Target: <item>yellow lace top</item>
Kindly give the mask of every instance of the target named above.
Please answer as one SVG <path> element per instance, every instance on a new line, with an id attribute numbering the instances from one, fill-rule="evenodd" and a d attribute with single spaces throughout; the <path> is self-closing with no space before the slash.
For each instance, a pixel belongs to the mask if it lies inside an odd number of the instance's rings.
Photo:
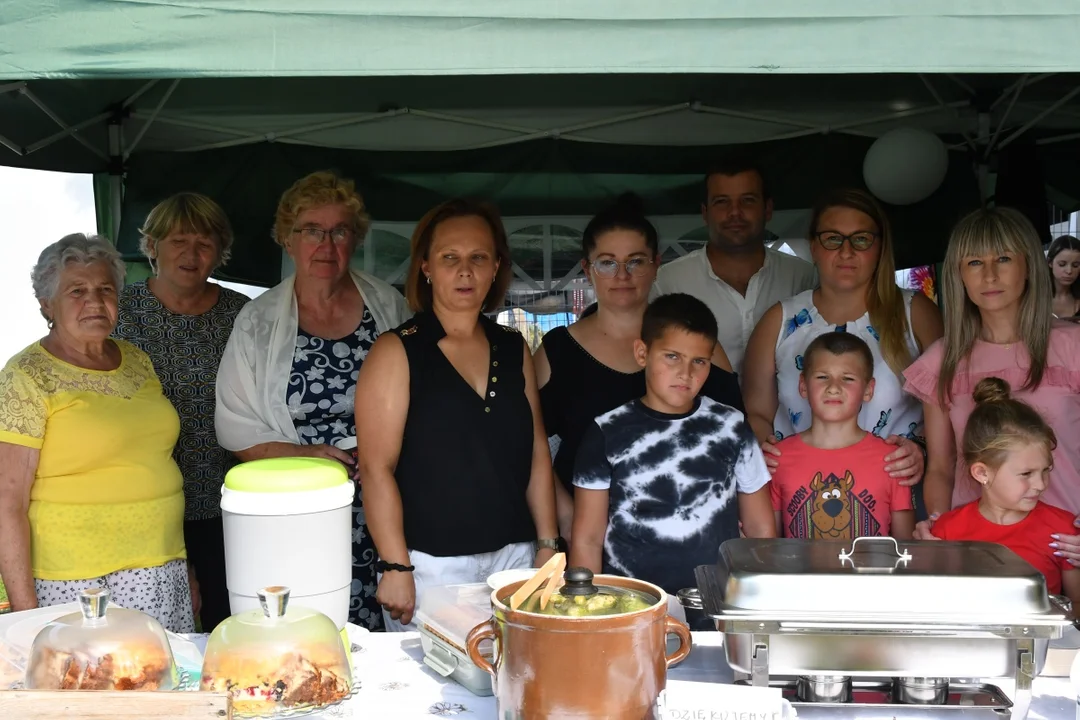
<path id="1" fill-rule="evenodd" d="M 36 342 L 13 357 L 0 372 L 0 441 L 40 450 L 29 510 L 33 576 L 38 579 L 67 580 L 96 578 L 118 570 L 157 566 L 174 559 L 186 557 L 183 539 L 184 500 L 181 474 L 171 455 L 179 433 L 179 417 L 165 396 L 148 356 L 124 340 L 116 340 L 122 354 L 121 366 L 111 371 L 86 370 L 59 360 Z"/>

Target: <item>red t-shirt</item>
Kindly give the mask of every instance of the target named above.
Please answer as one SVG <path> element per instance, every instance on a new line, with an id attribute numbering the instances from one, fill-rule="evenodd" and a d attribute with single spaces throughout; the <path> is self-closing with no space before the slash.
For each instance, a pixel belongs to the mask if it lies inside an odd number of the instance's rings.
<path id="1" fill-rule="evenodd" d="M 913 510 L 910 488 L 901 485 L 885 471 L 885 456 L 896 449 L 869 432 L 861 441 L 847 448 L 826 450 L 810 447 L 798 433 L 778 443 L 781 454 L 778 467 L 771 480 L 773 508 L 781 513 L 784 537 L 804 539 L 851 539 L 862 536 L 888 536 L 891 528 L 891 512 Z"/>
<path id="2" fill-rule="evenodd" d="M 1062 571 L 1075 569 L 1066 559 L 1054 556 L 1054 549 L 1049 547 L 1052 533 L 1071 535 L 1075 533 L 1074 517 L 1071 513 L 1040 501 L 1032 511 L 1021 521 L 1010 525 L 999 525 L 985 518 L 979 510 L 979 501 L 974 501 L 943 514 L 932 526 L 932 534 L 941 540 L 990 542 L 1006 546 L 1038 570 L 1045 576 L 1049 594 L 1062 594 Z"/>

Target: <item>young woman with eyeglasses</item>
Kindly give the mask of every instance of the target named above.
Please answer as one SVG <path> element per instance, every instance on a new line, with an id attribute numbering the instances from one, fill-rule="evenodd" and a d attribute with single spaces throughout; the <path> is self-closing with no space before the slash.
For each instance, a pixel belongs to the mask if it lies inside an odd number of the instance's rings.
<path id="1" fill-rule="evenodd" d="M 575 458 L 582 435 L 594 418 L 646 393 L 644 372 L 634 357 L 633 342 L 640 338 L 641 324 L 660 261 L 658 234 L 645 215 L 639 198 L 628 193 L 593 218 L 584 231 L 582 241 L 582 266 L 596 293 L 596 311 L 569 326 L 548 331 L 534 358 L 545 426 L 553 444 L 556 493 L 560 532 L 569 540 L 573 514 L 572 483 Z M 722 348 L 717 344 L 712 370 L 701 394 L 742 410 L 742 400 L 736 377 Z"/>
<path id="2" fill-rule="evenodd" d="M 943 335 L 941 315 L 934 303 L 923 294 L 900 289 L 896 284 L 892 241 L 886 216 L 872 196 L 860 190 L 840 190 L 829 193 L 813 208 L 810 226 L 811 252 L 819 274 L 819 286 L 774 305 L 757 325 L 749 341 L 743 377 L 743 389 L 751 425 L 766 451 L 766 460 L 774 468 L 779 454 L 775 443 L 807 429 L 811 421 L 808 403 L 799 393 L 799 378 L 803 365 L 802 353 L 815 337 L 837 329 L 859 336 L 870 347 L 875 360 L 873 398 L 864 404 L 858 420 L 861 428 L 898 447 L 884 458 L 886 470 L 906 486 L 918 483 L 925 467 L 922 409 L 918 400 L 904 393 L 902 372 L 933 342 Z"/>

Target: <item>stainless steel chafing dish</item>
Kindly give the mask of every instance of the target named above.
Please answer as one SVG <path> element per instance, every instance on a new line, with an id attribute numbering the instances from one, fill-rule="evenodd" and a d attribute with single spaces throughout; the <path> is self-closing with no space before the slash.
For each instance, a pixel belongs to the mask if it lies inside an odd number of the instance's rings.
<path id="1" fill-rule="evenodd" d="M 723 633 L 727 660 L 736 673 L 744 673 L 754 685 L 776 684 L 778 676 L 798 678 L 798 700 L 851 703 L 851 678 L 886 680 L 893 683 L 893 702 L 937 704 L 949 695 L 948 684 L 963 685 L 958 679 L 1010 677 L 1016 680 L 1016 718 L 1025 715 L 1032 681 L 1042 668 L 1051 639 L 1059 638 L 1073 619 L 1066 604 L 1048 595 L 1044 576 L 1004 546 L 985 543 L 909 542 L 901 544 L 890 538 L 862 538 L 852 541 L 759 540 L 740 538 L 723 543 L 718 564 L 696 568 L 697 588 L 679 593 L 684 605 L 702 609 Z"/>

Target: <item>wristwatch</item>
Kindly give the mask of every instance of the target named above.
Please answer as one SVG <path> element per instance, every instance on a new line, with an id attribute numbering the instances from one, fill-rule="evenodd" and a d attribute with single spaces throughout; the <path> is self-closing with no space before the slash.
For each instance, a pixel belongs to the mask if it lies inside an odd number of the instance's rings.
<path id="1" fill-rule="evenodd" d="M 549 549 L 559 553 L 560 547 L 559 538 L 554 538 L 550 539 L 537 539 L 537 549 Z"/>

